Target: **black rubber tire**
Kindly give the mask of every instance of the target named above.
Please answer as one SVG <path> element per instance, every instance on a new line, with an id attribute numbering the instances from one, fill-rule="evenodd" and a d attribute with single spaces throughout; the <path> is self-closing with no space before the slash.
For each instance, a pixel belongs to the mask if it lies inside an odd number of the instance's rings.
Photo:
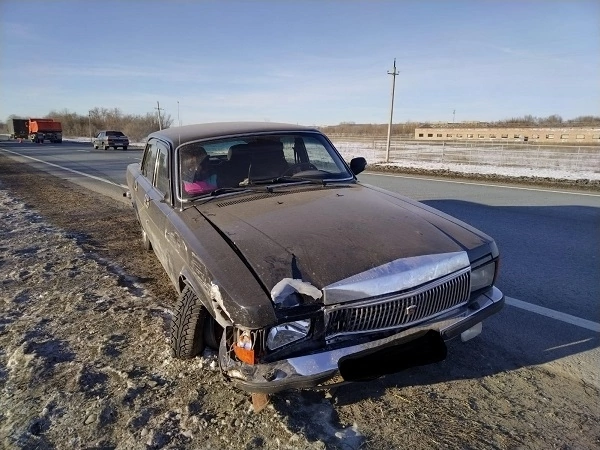
<path id="1" fill-rule="evenodd" d="M 126 151 L 128 147 L 127 146 L 123 146 L 123 150 Z"/>
<path id="2" fill-rule="evenodd" d="M 205 321 L 204 331 L 204 335 L 205 345 L 211 349 L 218 350 L 221 339 L 223 333 L 223 329 L 213 317 L 208 314 Z"/>
<path id="3" fill-rule="evenodd" d="M 150 251 L 152 251 L 152 245 L 147 234 L 143 228 L 142 229 L 142 243 L 143 249 L 149 252 Z"/>
<path id="4" fill-rule="evenodd" d="M 109 150 L 110 146 L 106 145 L 104 147 L 105 152 L 107 150 Z"/>
<path id="5" fill-rule="evenodd" d="M 175 307 L 171 327 L 171 333 L 170 342 L 172 355 L 177 358 L 184 359 L 190 359 L 201 353 L 205 349 L 204 334 L 204 325 L 208 314 L 198 297 L 190 287 L 186 286 L 181 293 Z"/>
<path id="6" fill-rule="evenodd" d="M 95 148 L 93 149 L 96 149 L 97 151 L 98 147 L 97 145 L 92 146 Z"/>

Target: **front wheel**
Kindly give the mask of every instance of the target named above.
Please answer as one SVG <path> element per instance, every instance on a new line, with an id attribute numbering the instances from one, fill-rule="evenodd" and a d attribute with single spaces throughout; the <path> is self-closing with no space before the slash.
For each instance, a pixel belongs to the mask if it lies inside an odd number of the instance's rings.
<path id="1" fill-rule="evenodd" d="M 105 152 L 107 150 L 109 150 L 110 146 L 106 145 L 104 147 Z"/>
<path id="2" fill-rule="evenodd" d="M 190 287 L 186 286 L 181 293 L 174 310 L 171 327 L 171 332 L 170 343 L 172 355 L 177 358 L 186 359 L 190 359 L 201 353 L 205 349 L 204 332 L 204 327 L 208 314 L 202 303 L 198 297 Z"/>
<path id="3" fill-rule="evenodd" d="M 127 146 L 123 146 L 123 150 L 126 151 L 128 147 Z"/>

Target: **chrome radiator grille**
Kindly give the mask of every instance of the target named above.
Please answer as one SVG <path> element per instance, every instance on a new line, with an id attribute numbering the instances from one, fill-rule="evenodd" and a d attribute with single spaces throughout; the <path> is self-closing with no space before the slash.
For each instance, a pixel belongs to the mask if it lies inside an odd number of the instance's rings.
<path id="1" fill-rule="evenodd" d="M 328 338 L 340 334 L 357 333 L 403 327 L 416 323 L 465 303 L 469 299 L 470 289 L 470 268 L 457 272 L 413 291 L 395 296 L 362 301 L 349 306 L 337 306 L 325 309 L 326 325 L 327 323 L 326 334 Z"/>

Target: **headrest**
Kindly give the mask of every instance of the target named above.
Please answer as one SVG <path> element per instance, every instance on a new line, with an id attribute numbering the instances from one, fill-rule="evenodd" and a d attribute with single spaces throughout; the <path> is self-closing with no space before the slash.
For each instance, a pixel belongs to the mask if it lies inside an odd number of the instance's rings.
<path id="1" fill-rule="evenodd" d="M 260 139 L 250 144 L 252 148 L 252 151 L 263 152 L 277 152 L 283 149 L 283 143 L 279 141 L 275 141 L 266 139 Z"/>
<path id="2" fill-rule="evenodd" d="M 256 157 L 261 157 L 261 156 L 273 158 L 274 157 L 283 157 L 283 143 L 269 140 L 258 140 L 250 143 L 237 144 L 230 147 L 228 153 L 228 160 Z"/>
<path id="3" fill-rule="evenodd" d="M 250 158 L 250 148 L 249 144 L 237 144 L 230 147 L 228 151 L 228 160 L 244 158 Z"/>
<path id="4" fill-rule="evenodd" d="M 278 141 L 266 140 L 259 140 L 249 144 L 252 148 L 250 150 L 252 154 L 253 158 L 264 159 L 284 159 L 283 143 Z"/>

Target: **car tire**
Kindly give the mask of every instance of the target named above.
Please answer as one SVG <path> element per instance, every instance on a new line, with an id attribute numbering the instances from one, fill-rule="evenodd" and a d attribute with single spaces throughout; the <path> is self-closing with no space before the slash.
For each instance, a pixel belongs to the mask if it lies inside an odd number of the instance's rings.
<path id="1" fill-rule="evenodd" d="M 214 350 L 218 350 L 223 332 L 223 328 L 219 324 L 213 317 L 207 314 L 204 327 L 204 341 L 206 346 Z"/>
<path id="2" fill-rule="evenodd" d="M 94 144 L 93 147 L 93 148 L 97 150 L 98 148 L 98 146 Z"/>
<path id="3" fill-rule="evenodd" d="M 123 146 L 123 150 L 126 151 L 128 147 L 127 146 Z"/>
<path id="4" fill-rule="evenodd" d="M 113 146 L 113 149 L 116 150 L 117 150 L 117 146 Z"/>
<path id="5" fill-rule="evenodd" d="M 148 235 L 144 229 L 142 227 L 142 243 L 143 249 L 149 252 L 150 251 L 152 251 L 152 245 L 149 239 Z"/>
<path id="6" fill-rule="evenodd" d="M 177 358 L 184 359 L 190 359 L 201 353 L 205 349 L 204 332 L 204 326 L 208 314 L 201 301 L 192 289 L 187 285 L 181 293 L 175 307 L 171 325 L 171 333 L 170 342 L 172 355 Z"/>
<path id="7" fill-rule="evenodd" d="M 107 150 L 109 150 L 110 146 L 106 145 L 104 147 L 105 152 Z"/>

